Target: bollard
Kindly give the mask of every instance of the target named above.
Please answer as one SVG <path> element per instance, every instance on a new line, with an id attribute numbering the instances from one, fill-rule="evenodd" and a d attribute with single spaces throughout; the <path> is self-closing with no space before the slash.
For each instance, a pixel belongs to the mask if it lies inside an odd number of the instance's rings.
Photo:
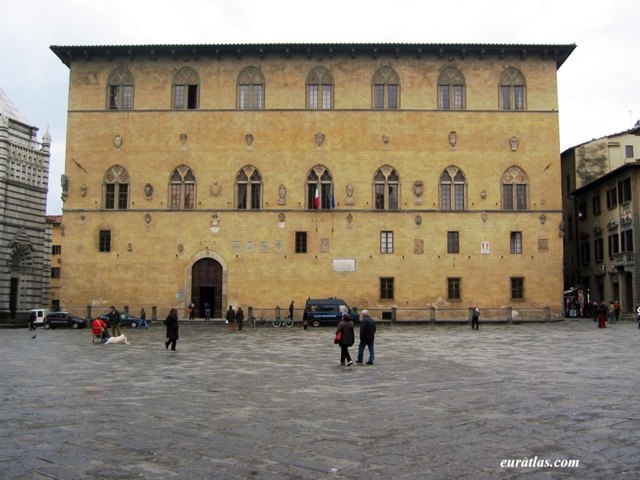
<path id="1" fill-rule="evenodd" d="M 545 322 L 549 322 L 550 320 L 550 307 L 544 307 L 544 320 Z"/>
<path id="2" fill-rule="evenodd" d="M 391 310 L 391 320 L 392 324 L 394 324 L 396 323 L 397 315 L 397 307 L 392 307 Z"/>
<path id="3" fill-rule="evenodd" d="M 126 305 L 124 307 L 124 312 L 126 316 L 129 316 L 129 307 L 130 306 Z"/>
<path id="4" fill-rule="evenodd" d="M 429 310 L 430 310 L 430 323 L 435 324 L 436 322 L 435 307 L 431 306 Z"/>
<path id="5" fill-rule="evenodd" d="M 507 307 L 507 323 L 512 323 L 513 319 L 512 312 L 512 307 Z"/>
<path id="6" fill-rule="evenodd" d="M 156 321 L 157 319 L 157 306 L 152 306 L 152 321 Z"/>
<path id="7" fill-rule="evenodd" d="M 281 318 L 281 308 L 280 306 L 276 306 L 275 311 L 275 318 L 278 320 L 282 319 Z"/>
<path id="8" fill-rule="evenodd" d="M 91 305 L 87 305 L 86 310 L 86 320 L 88 321 L 92 320 L 92 307 Z"/>
<path id="9" fill-rule="evenodd" d="M 249 305 L 247 310 L 248 320 L 252 323 L 255 328 L 256 324 L 253 313 L 253 307 Z"/>

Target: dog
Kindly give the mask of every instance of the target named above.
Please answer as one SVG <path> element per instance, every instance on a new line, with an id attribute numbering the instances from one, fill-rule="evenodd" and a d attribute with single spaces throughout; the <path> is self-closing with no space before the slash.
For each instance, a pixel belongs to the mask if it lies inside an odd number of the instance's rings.
<path id="1" fill-rule="evenodd" d="M 125 334 L 122 334 L 122 335 L 114 337 L 110 337 L 103 343 L 108 344 L 127 344 L 129 343 L 127 338 Z"/>

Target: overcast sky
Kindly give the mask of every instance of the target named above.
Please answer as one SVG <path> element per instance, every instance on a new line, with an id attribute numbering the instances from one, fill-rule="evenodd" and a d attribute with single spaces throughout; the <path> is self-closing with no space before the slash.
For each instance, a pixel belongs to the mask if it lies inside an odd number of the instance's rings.
<path id="1" fill-rule="evenodd" d="M 52 150 L 47 214 L 62 214 L 60 176 L 64 171 L 67 96 L 69 69 L 48 49 L 52 45 L 183 44 L 252 43 L 328 43 L 351 42 L 558 44 L 578 44 L 576 49 L 558 72 L 561 151 L 585 141 L 630 129 L 640 117 L 640 2 L 636 0 L 452 0 L 445 2 L 422 0 L 324 0 L 317 2 L 297 0 L 191 0 L 184 2 L 161 0 L 23 0 L 4 2 L 0 12 L 0 86 L 30 123 L 40 129 L 40 138 L 48 127 L 52 137 Z"/>

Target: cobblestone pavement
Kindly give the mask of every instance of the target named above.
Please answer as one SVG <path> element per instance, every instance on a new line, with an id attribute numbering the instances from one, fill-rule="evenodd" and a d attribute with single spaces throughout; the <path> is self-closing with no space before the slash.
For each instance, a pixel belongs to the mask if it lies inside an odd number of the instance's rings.
<path id="1" fill-rule="evenodd" d="M 224 325 L 182 323 L 177 352 L 164 350 L 164 329 L 158 324 L 146 331 L 126 329 L 130 345 L 92 345 L 90 330 L 38 330 L 35 340 L 27 329 L 1 330 L 0 437 L 0 478 L 7 479 L 473 479 L 601 478 L 632 479 L 639 478 L 640 408 L 639 330 L 633 322 L 621 322 L 603 330 L 590 320 L 571 320 L 557 323 L 514 325 L 481 325 L 478 332 L 466 326 L 378 326 L 376 365 L 340 366 L 332 329 L 245 327 L 242 332 L 228 333 Z M 579 466 L 563 468 L 539 467 L 543 460 L 579 460 Z M 501 461 L 525 461 L 517 468 L 501 467 Z"/>

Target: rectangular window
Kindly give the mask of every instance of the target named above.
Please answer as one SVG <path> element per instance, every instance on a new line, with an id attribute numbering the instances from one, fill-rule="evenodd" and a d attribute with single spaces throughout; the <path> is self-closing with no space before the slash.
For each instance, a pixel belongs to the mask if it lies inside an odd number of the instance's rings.
<path id="1" fill-rule="evenodd" d="M 183 109 L 185 104 L 185 86 L 183 85 L 175 85 L 174 88 L 174 108 L 177 109 Z"/>
<path id="2" fill-rule="evenodd" d="M 614 186 L 614 188 L 608 189 L 607 192 L 607 207 L 609 210 L 613 209 L 618 206 L 617 205 L 617 190 Z"/>
<path id="3" fill-rule="evenodd" d="M 502 184 L 503 202 L 503 210 L 513 210 L 513 184 Z"/>
<path id="4" fill-rule="evenodd" d="M 459 85 L 455 85 L 453 88 L 453 104 L 452 108 L 456 110 L 462 110 L 464 107 L 464 97 L 463 93 L 464 91 L 463 86 Z"/>
<path id="5" fill-rule="evenodd" d="M 398 184 L 393 183 L 388 184 L 388 208 L 392 210 L 397 210 L 399 207 Z"/>
<path id="6" fill-rule="evenodd" d="M 100 230 L 99 235 L 99 252 L 111 252 L 111 230 Z"/>
<path id="7" fill-rule="evenodd" d="M 618 203 L 623 204 L 631 201 L 632 197 L 631 190 L 631 178 L 627 178 L 618 182 Z"/>
<path id="8" fill-rule="evenodd" d="M 375 208 L 379 210 L 385 209 L 384 208 L 384 184 L 380 183 L 375 185 L 374 189 L 375 193 Z"/>
<path id="9" fill-rule="evenodd" d="M 619 236 L 617 233 L 608 236 L 608 249 L 609 259 L 613 259 L 614 255 L 618 254 L 620 250 L 619 243 Z"/>
<path id="10" fill-rule="evenodd" d="M 128 184 L 118 184 L 118 209 L 127 209 L 128 205 Z"/>
<path id="11" fill-rule="evenodd" d="M 394 297 L 394 277 L 381 277 L 380 280 L 380 299 L 392 300 Z"/>
<path id="12" fill-rule="evenodd" d="M 247 209 L 247 191 L 248 185 L 245 183 L 238 183 L 237 190 L 238 194 L 237 201 L 237 208 L 240 209 Z"/>
<path id="13" fill-rule="evenodd" d="M 307 232 L 296 232 L 295 235 L 295 253 L 307 253 Z"/>
<path id="14" fill-rule="evenodd" d="M 590 245 L 588 241 L 586 242 L 582 242 L 580 246 L 580 253 L 581 263 L 584 267 L 590 264 Z"/>
<path id="15" fill-rule="evenodd" d="M 184 209 L 194 209 L 195 205 L 195 184 L 189 183 L 184 183 Z"/>
<path id="16" fill-rule="evenodd" d="M 587 219 L 587 202 L 585 201 L 580 201 L 578 204 L 578 218 L 583 221 Z"/>
<path id="17" fill-rule="evenodd" d="M 255 183 L 251 185 L 251 208 L 254 209 L 260 209 L 261 188 L 261 184 Z"/>
<path id="18" fill-rule="evenodd" d="M 382 85 L 376 84 L 378 85 L 374 85 L 374 97 L 373 101 L 375 110 L 376 109 L 383 109 L 384 107 L 384 85 Z"/>
<path id="19" fill-rule="evenodd" d="M 603 248 L 603 239 L 601 238 L 597 238 L 599 239 L 594 240 L 594 261 L 597 263 L 602 263 L 604 257 L 602 256 L 604 255 Z"/>
<path id="20" fill-rule="evenodd" d="M 316 85 L 308 85 L 308 105 L 310 109 L 317 109 L 318 107 L 318 86 Z"/>
<path id="21" fill-rule="evenodd" d="M 500 88 L 502 104 L 502 109 L 505 110 L 511 110 L 510 88 L 510 86 L 501 86 Z"/>
<path id="22" fill-rule="evenodd" d="M 632 145 L 626 145 L 625 148 L 625 158 L 629 159 L 633 159 L 634 157 L 634 146 Z"/>
<path id="23" fill-rule="evenodd" d="M 52 255 L 60 255 L 61 253 L 61 245 L 52 245 Z"/>
<path id="24" fill-rule="evenodd" d="M 462 184 L 455 184 L 454 186 L 455 204 L 454 209 L 457 210 L 464 210 L 464 185 Z"/>
<path id="25" fill-rule="evenodd" d="M 632 230 L 626 230 L 621 233 L 620 239 L 621 241 L 621 252 L 633 252 L 633 234 Z"/>
<path id="26" fill-rule="evenodd" d="M 592 200 L 592 211 L 594 216 L 596 216 L 600 215 L 601 211 L 601 207 L 600 196 L 599 194 L 595 194 Z"/>
<path id="27" fill-rule="evenodd" d="M 440 108 L 443 109 L 447 110 L 451 108 L 450 103 L 450 89 L 448 85 L 441 85 L 439 89 L 440 95 Z"/>
<path id="28" fill-rule="evenodd" d="M 133 91 L 134 87 L 130 85 L 125 85 L 123 88 L 123 105 L 122 109 L 129 110 L 133 108 Z"/>
<path id="29" fill-rule="evenodd" d="M 115 184 L 106 184 L 105 187 L 105 208 L 108 209 L 114 209 L 115 207 Z"/>
<path id="30" fill-rule="evenodd" d="M 118 102 L 119 97 L 120 87 L 116 85 L 111 85 L 109 91 L 109 108 L 112 109 L 119 109 L 119 100 Z"/>
<path id="31" fill-rule="evenodd" d="M 461 300 L 461 277 L 453 277 L 451 278 L 447 278 L 447 300 Z"/>
<path id="32" fill-rule="evenodd" d="M 510 237 L 510 254 L 522 254 L 522 232 L 511 232 Z"/>
<path id="33" fill-rule="evenodd" d="M 522 86 L 513 86 L 514 100 L 514 110 L 524 110 L 524 87 Z"/>
<path id="34" fill-rule="evenodd" d="M 380 234 L 380 253 L 385 254 L 392 254 L 394 250 L 393 241 L 393 231 L 382 231 Z"/>
<path id="35" fill-rule="evenodd" d="M 241 109 L 249 109 L 249 85 L 240 85 L 239 87 L 239 91 L 238 108 Z"/>
<path id="36" fill-rule="evenodd" d="M 61 278 L 61 268 L 59 267 L 52 267 L 51 270 L 51 279 L 57 279 Z"/>
<path id="37" fill-rule="evenodd" d="M 388 85 L 387 87 L 388 99 L 388 108 L 391 109 L 398 109 L 399 102 L 398 101 L 398 89 L 397 85 Z"/>
<path id="38" fill-rule="evenodd" d="M 525 184 L 517 184 L 516 187 L 517 205 L 517 209 L 520 210 L 525 210 L 527 209 L 526 200 L 526 193 L 527 185 Z"/>
<path id="39" fill-rule="evenodd" d="M 442 184 L 440 189 L 441 191 L 441 210 L 451 210 L 451 184 Z"/>
<path id="40" fill-rule="evenodd" d="M 332 85 L 328 84 L 330 85 L 322 85 L 322 109 L 331 109 L 332 107 L 332 101 L 331 97 Z"/>
<path id="41" fill-rule="evenodd" d="M 188 85 L 187 90 L 187 108 L 190 109 L 197 109 L 198 107 L 197 103 L 198 97 L 198 85 Z"/>
<path id="42" fill-rule="evenodd" d="M 251 102 L 252 109 L 262 109 L 262 101 L 263 103 L 262 97 L 263 85 L 253 85 L 252 93 L 253 91 L 252 100 L 252 104 Z"/>
<path id="43" fill-rule="evenodd" d="M 459 231 L 449 231 L 447 235 L 447 252 L 450 254 L 459 254 Z"/>
<path id="44" fill-rule="evenodd" d="M 171 184 L 170 195 L 171 193 L 171 200 L 170 209 L 181 209 L 181 184 Z"/>
<path id="45" fill-rule="evenodd" d="M 511 300 L 521 300 L 525 298 L 524 293 L 524 277 L 510 277 L 511 285 Z"/>

